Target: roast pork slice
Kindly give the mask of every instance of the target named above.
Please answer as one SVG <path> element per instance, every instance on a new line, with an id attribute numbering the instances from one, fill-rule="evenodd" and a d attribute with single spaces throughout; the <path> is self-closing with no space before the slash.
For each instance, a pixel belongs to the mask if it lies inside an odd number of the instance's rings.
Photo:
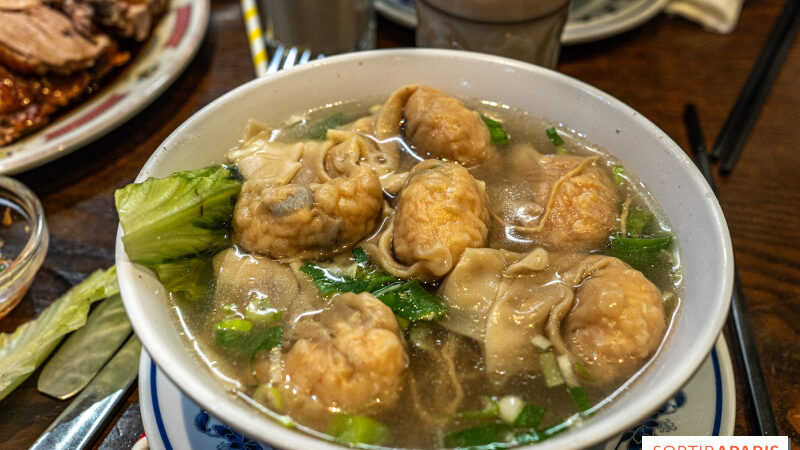
<path id="1" fill-rule="evenodd" d="M 4 9 L 0 6 L 0 64 L 19 73 L 42 75 L 49 72 L 66 75 L 78 70 L 91 68 L 111 45 L 110 39 L 105 34 L 95 34 L 90 37 L 84 36 L 75 24 L 64 13 L 43 5 L 34 4 L 21 9 Z"/>
<path id="2" fill-rule="evenodd" d="M 148 37 L 157 18 L 165 9 L 168 0 L 85 0 L 94 10 L 97 21 L 102 25 L 110 29 L 116 36 L 142 41 Z"/>

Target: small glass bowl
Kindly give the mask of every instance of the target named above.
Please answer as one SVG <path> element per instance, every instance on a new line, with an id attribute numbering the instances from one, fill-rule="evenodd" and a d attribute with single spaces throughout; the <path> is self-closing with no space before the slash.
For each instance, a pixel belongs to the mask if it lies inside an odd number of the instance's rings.
<path id="1" fill-rule="evenodd" d="M 49 237 L 42 206 L 35 194 L 23 184 L 9 177 L 0 176 L 0 319 L 8 314 L 22 299 L 42 263 L 48 248 Z"/>

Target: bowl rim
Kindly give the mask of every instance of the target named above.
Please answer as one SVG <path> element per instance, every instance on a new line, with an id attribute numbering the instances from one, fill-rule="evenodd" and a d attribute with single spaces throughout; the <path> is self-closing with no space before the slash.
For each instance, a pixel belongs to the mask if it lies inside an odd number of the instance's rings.
<path id="1" fill-rule="evenodd" d="M 140 182 L 147 178 L 153 170 L 158 159 L 173 146 L 188 127 L 214 113 L 217 107 L 273 81 L 314 70 L 318 67 L 338 64 L 349 65 L 366 59 L 403 57 L 458 58 L 494 63 L 529 72 L 556 82 L 566 83 L 624 113 L 649 135 L 659 136 L 660 146 L 676 159 L 697 191 L 713 193 L 705 179 L 686 154 L 668 135 L 637 111 L 604 91 L 564 74 L 517 60 L 485 54 L 456 50 L 405 48 L 375 50 L 337 55 L 314 61 L 267 77 L 257 78 L 229 91 L 213 101 L 187 119 L 160 144 L 142 168 L 135 181 Z M 649 391 L 650 396 L 633 399 L 631 407 L 639 413 L 617 417 L 611 428 L 604 418 L 612 416 L 602 414 L 586 418 L 582 424 L 566 433 L 557 435 L 541 443 L 516 448 L 536 448 L 542 450 L 559 448 L 581 448 L 604 442 L 615 433 L 629 428 L 639 422 L 681 388 L 696 371 L 710 352 L 721 330 L 728 313 L 733 285 L 733 251 L 730 237 L 724 216 L 716 196 L 708 194 L 708 212 L 712 220 L 708 225 L 720 239 L 721 258 L 715 268 L 715 278 L 722 280 L 722 285 L 713 299 L 714 309 L 711 319 L 697 335 L 692 347 L 699 350 L 689 354 L 680 368 Z M 273 420 L 267 431 L 257 426 L 263 422 L 248 420 L 247 408 L 219 406 L 212 401 L 215 395 L 187 370 L 183 370 L 176 364 L 171 364 L 167 355 L 160 351 L 146 320 L 135 320 L 147 315 L 130 293 L 136 281 L 132 273 L 133 264 L 128 260 L 121 241 L 124 232 L 119 225 L 116 240 L 116 260 L 121 293 L 134 329 L 153 360 L 163 371 L 186 395 L 234 428 L 257 439 L 269 433 L 269 442 L 278 442 L 302 448 L 343 448 L 330 441 L 323 440 L 310 433 L 288 429 Z"/>

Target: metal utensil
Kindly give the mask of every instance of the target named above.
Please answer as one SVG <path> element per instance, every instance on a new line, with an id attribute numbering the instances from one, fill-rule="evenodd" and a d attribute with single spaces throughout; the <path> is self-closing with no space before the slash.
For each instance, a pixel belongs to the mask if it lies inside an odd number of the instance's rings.
<path id="1" fill-rule="evenodd" d="M 82 449 L 95 440 L 102 431 L 104 423 L 124 397 L 126 392 L 138 375 L 138 366 L 141 350 L 141 345 L 136 336 L 131 336 L 125 344 L 94 379 L 48 428 L 31 447 L 31 450 L 71 450 Z"/>

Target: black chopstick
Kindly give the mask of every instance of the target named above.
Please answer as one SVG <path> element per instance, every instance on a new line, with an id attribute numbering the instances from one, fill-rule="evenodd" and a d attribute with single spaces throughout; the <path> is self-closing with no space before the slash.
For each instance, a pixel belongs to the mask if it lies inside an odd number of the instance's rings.
<path id="1" fill-rule="evenodd" d="M 800 17 L 800 3 L 796 0 L 787 0 L 781 13 L 776 20 L 772 30 L 762 50 L 722 128 L 712 148 L 711 155 L 713 159 L 725 158 L 720 169 L 722 173 L 729 173 L 738 159 L 749 131 L 755 123 L 761 108 L 769 92 L 796 34 Z"/>
<path id="2" fill-rule="evenodd" d="M 773 411 L 758 355 L 754 337 L 747 312 L 738 272 L 734 265 L 734 290 L 731 301 L 731 316 L 739 346 L 752 401 L 754 406 L 759 434 L 765 436 L 778 436 L 777 428 Z M 696 164 L 716 195 L 718 192 L 710 168 L 703 135 L 696 109 L 693 104 L 687 104 L 684 111 L 684 120 L 693 154 Z"/>

